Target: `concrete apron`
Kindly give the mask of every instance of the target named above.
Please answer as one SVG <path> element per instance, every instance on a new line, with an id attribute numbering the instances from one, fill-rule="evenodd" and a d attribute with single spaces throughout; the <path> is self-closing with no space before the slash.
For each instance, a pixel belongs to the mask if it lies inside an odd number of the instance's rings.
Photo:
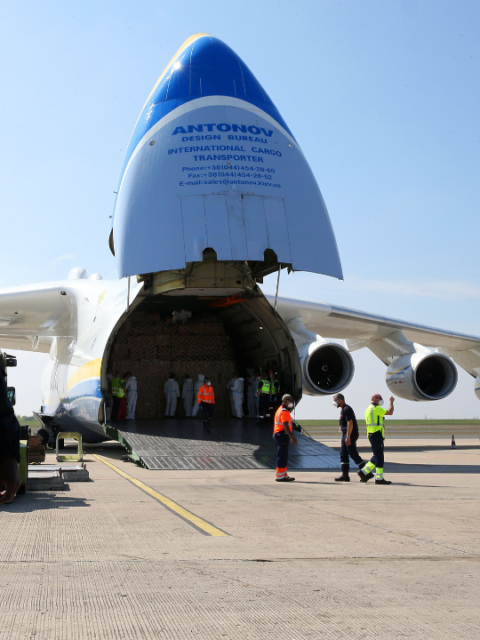
<path id="1" fill-rule="evenodd" d="M 297 471 L 294 484 L 275 484 L 273 471 L 264 469 L 240 470 L 150 471 L 122 461 L 124 450 L 112 442 L 88 448 L 86 458 L 92 482 L 71 484 L 65 492 L 29 493 L 0 508 L 4 544 L 0 550 L 3 582 L 0 639 L 23 638 L 49 639 L 136 638 L 267 639 L 369 638 L 380 633 L 382 638 L 477 638 L 479 629 L 480 549 L 478 526 L 480 511 L 479 449 L 477 440 L 463 440 L 455 451 L 432 441 L 404 441 L 387 447 L 385 475 L 395 483 L 388 487 L 358 483 L 334 483 L 335 471 Z M 187 518 L 189 513 L 227 535 L 212 535 Z M 119 470 L 172 503 L 165 503 L 121 474 Z M 181 507 L 186 513 L 175 512 L 173 505 Z"/>

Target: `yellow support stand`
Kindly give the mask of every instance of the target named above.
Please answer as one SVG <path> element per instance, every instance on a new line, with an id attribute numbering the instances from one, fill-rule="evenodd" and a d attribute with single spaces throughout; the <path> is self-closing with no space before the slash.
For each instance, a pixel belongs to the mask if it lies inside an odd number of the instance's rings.
<path id="1" fill-rule="evenodd" d="M 76 432 L 61 432 L 57 434 L 56 445 L 56 458 L 58 462 L 76 462 L 83 461 L 83 454 L 82 437 L 80 433 Z M 59 440 L 64 440 L 66 439 L 72 439 L 76 441 L 78 445 L 78 449 L 76 454 L 59 454 Z"/>

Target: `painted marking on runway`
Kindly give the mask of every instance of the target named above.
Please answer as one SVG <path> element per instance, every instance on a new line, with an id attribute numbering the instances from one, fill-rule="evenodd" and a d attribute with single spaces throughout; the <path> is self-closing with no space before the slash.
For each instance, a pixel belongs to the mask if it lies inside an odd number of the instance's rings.
<path id="1" fill-rule="evenodd" d="M 126 479 L 159 502 L 168 509 L 205 535 L 217 537 L 229 537 L 230 534 L 223 531 L 206 521 L 185 509 L 169 498 L 161 494 L 139 480 L 128 474 L 112 463 L 101 456 L 93 454 L 94 457 L 109 467 L 117 473 Z"/>

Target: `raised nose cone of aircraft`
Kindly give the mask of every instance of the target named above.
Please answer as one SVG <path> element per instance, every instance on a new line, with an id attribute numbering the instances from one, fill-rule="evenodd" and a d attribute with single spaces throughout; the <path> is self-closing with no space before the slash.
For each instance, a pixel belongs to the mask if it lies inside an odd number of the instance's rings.
<path id="1" fill-rule="evenodd" d="M 179 106 L 201 97 L 223 95 L 244 100 L 258 107 L 270 115 L 285 129 L 291 133 L 282 117 L 269 97 L 251 71 L 234 51 L 219 39 L 205 34 L 201 34 L 188 39 L 177 52 L 156 83 L 147 100 L 138 120 L 126 153 L 123 170 L 140 140 L 158 121 Z"/>
<path id="2" fill-rule="evenodd" d="M 110 245 L 117 257 L 120 276 L 150 273 L 183 268 L 189 263 L 202 261 L 205 249 L 213 249 L 218 260 L 264 263 L 264 274 L 278 268 L 279 263 L 296 269 L 342 277 L 340 262 L 330 220 L 314 177 L 292 133 L 262 86 L 238 55 L 223 42 L 209 35 L 199 34 L 187 40 L 172 59 L 150 93 L 134 129 L 121 171 Z"/>

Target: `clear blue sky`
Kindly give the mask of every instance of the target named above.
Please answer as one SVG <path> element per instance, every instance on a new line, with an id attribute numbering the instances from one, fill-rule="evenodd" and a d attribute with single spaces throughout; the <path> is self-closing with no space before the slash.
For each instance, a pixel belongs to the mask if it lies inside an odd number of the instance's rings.
<path id="1" fill-rule="evenodd" d="M 335 230 L 344 269 L 345 283 L 318 276 L 297 274 L 282 278 L 281 294 L 330 302 L 453 330 L 480 334 L 479 224 L 480 5 L 477 1 L 411 0 L 330 1 L 316 0 L 224 3 L 216 0 L 163 2 L 142 1 L 20 2 L 5 0 L 0 4 L 0 40 L 2 100 L 0 110 L 1 153 L 0 194 L 4 230 L 1 256 L 0 287 L 61 279 L 77 264 L 106 278 L 116 277 L 114 260 L 107 249 L 113 198 L 123 155 L 140 109 L 160 73 L 183 41 L 196 32 L 208 32 L 224 40 L 242 57 L 270 95 L 302 147 L 318 180 Z M 474 398 L 472 377 L 461 375 L 459 387 L 450 399 L 435 404 L 399 403 L 398 417 L 471 417 L 480 415 L 480 403 Z M 347 392 L 360 413 L 373 388 L 385 394 L 384 367 L 368 352 L 356 352 L 357 376 Z M 22 389 L 19 412 L 28 412 L 40 404 L 40 394 L 35 390 L 40 360 L 34 355 L 25 357 L 12 378 Z M 330 398 L 304 402 L 303 414 L 326 417 L 336 416 Z"/>

